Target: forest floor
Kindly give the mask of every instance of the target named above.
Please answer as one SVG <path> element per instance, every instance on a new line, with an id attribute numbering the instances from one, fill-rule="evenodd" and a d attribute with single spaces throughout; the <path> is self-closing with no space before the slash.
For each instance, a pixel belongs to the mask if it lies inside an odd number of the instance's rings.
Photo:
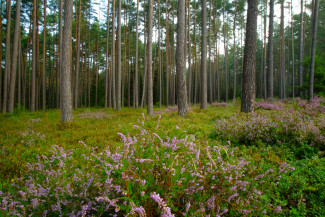
<path id="1" fill-rule="evenodd" d="M 323 103 L 320 99 L 316 106 L 303 102 L 279 102 L 275 104 L 259 103 L 254 114 L 240 114 L 240 103 L 217 103 L 210 105 L 208 109 L 202 110 L 197 106 L 192 106 L 186 118 L 177 116 L 177 107 L 155 108 L 155 116 L 147 117 L 145 109 L 124 108 L 119 112 L 112 109 L 94 108 L 81 108 L 73 111 L 73 122 L 62 125 L 59 110 L 38 111 L 34 113 L 18 111 L 10 115 L 0 115 L 0 213 L 10 213 L 13 207 L 1 201 L 1 197 L 9 201 L 19 201 L 29 208 L 26 213 L 32 212 L 34 205 L 25 204 L 35 202 L 34 194 L 28 193 L 31 188 L 19 181 L 27 179 L 41 171 L 36 165 L 46 165 L 56 159 L 73 168 L 79 168 L 96 179 L 95 170 L 88 161 L 93 156 L 98 159 L 104 152 L 119 153 L 127 159 L 132 156 L 131 145 L 138 144 L 141 150 L 145 153 L 144 143 L 160 144 L 145 155 L 138 156 L 136 162 L 146 159 L 153 161 L 150 155 L 167 159 L 169 154 L 175 157 L 173 161 L 155 162 L 156 166 L 175 168 L 178 175 L 174 175 L 160 183 L 160 187 L 153 187 L 163 178 L 156 174 L 142 179 L 147 180 L 146 188 L 136 190 L 126 181 L 127 202 L 118 205 L 123 212 L 137 213 L 136 208 L 142 207 L 149 217 L 166 211 L 152 192 L 159 193 L 176 216 L 186 215 L 191 216 L 200 216 L 204 214 L 222 214 L 222 210 L 231 215 L 248 214 L 261 215 L 266 212 L 270 215 L 280 215 L 295 216 L 325 216 L 325 162 L 324 157 L 325 135 L 325 116 Z M 195 172 L 207 175 L 210 166 L 218 167 L 213 174 L 220 174 L 219 179 L 229 180 L 218 184 L 219 193 L 212 197 L 211 184 L 215 178 L 203 181 L 198 176 L 194 181 L 182 181 L 188 185 L 182 188 L 183 193 L 177 188 L 179 181 L 186 178 L 182 177 L 184 167 L 176 168 L 181 155 L 187 155 L 190 151 L 193 155 L 192 162 Z M 239 188 L 229 177 L 236 177 L 237 181 L 242 179 L 237 173 L 242 173 L 256 167 L 260 174 L 264 171 L 263 175 L 254 174 L 251 180 L 265 179 L 263 182 L 276 184 L 268 189 L 258 183 L 250 187 L 259 202 L 254 205 L 244 201 L 253 195 L 231 192 L 232 187 Z M 191 182 L 197 182 L 201 185 L 201 180 L 206 188 L 210 188 L 198 199 L 194 192 L 189 192 Z M 241 171 L 232 171 L 222 176 L 221 166 L 236 161 L 238 170 L 242 167 L 247 169 Z M 64 150 L 74 150 L 72 155 L 78 163 L 75 167 L 75 161 L 65 162 L 66 156 Z M 15 197 L 19 188 L 26 191 L 30 199 Z M 274 169 L 277 180 L 265 178 L 268 171 Z M 98 196 L 104 195 L 92 189 L 88 197 L 93 193 L 93 201 L 99 201 Z M 55 153 L 61 151 L 62 157 L 54 157 L 52 161 L 45 160 Z M 173 196 L 164 190 L 166 182 Z M 47 210 L 53 201 L 37 211 Z M 150 197 L 139 200 L 145 191 Z M 189 202 L 179 202 L 179 197 L 187 198 Z M 157 202 L 159 206 L 149 202 L 150 198 Z M 136 177 L 140 177 L 136 170 L 131 170 Z M 63 205 L 60 212 L 67 215 Z M 210 150 L 220 154 L 211 156 Z M 117 164 L 116 171 L 124 171 Z M 61 163 L 50 168 L 61 168 Z M 67 181 L 71 175 L 62 175 Z M 55 190 L 54 182 L 48 185 Z M 78 202 L 85 204 L 81 199 L 73 199 Z M 245 164 L 241 165 L 240 159 L 245 159 Z M 232 197 L 238 197 L 237 201 L 232 201 Z M 171 171 L 163 176 L 169 177 Z M 126 164 L 131 168 L 129 159 Z M 181 148 L 172 148 L 182 144 Z M 42 195 L 37 195 L 40 202 Z M 155 150 L 162 156 L 154 154 Z M 168 148 L 161 151 L 157 148 Z M 152 169 L 147 168 L 151 174 L 154 164 Z M 85 177 L 86 183 L 91 182 Z M 84 157 L 87 161 L 79 160 Z M 202 204 L 208 207 L 201 208 Z M 207 163 L 199 158 L 204 158 Z M 36 180 L 35 186 L 39 184 Z"/>

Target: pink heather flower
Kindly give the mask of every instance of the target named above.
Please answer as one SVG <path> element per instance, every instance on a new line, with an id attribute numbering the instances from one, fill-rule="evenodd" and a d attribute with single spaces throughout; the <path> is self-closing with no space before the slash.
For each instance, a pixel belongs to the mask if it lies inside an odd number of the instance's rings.
<path id="1" fill-rule="evenodd" d="M 282 210 L 283 209 L 279 206 L 275 208 L 275 212 L 278 213 L 280 213 Z"/>

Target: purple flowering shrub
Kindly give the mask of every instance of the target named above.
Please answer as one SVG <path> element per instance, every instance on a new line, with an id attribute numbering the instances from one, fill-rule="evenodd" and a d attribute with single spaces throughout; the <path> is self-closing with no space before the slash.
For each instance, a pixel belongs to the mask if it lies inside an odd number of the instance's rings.
<path id="1" fill-rule="evenodd" d="M 15 180 L 7 186 L 0 186 L 0 216 L 25 216 L 33 214 L 33 216 L 131 216 L 199 216 L 206 215 L 221 216 L 225 214 L 249 216 L 266 215 L 275 215 L 280 212 L 285 202 L 272 200 L 266 193 L 266 189 L 276 186 L 279 180 L 294 168 L 285 163 L 275 165 L 267 170 L 254 166 L 244 158 L 238 157 L 236 148 L 205 144 L 195 144 L 189 137 L 179 138 L 169 138 L 166 134 L 158 133 L 159 119 L 156 128 L 146 129 L 143 120 L 140 125 L 134 126 L 139 131 L 133 136 L 121 134 L 123 145 L 116 148 L 108 148 L 103 152 L 99 152 L 80 141 L 80 150 L 65 150 L 59 146 L 53 146 L 51 156 L 39 156 L 37 163 L 27 165 L 25 175 Z"/>
<path id="2" fill-rule="evenodd" d="M 323 122 L 318 120 L 323 118 L 315 119 L 315 120 L 305 116 L 303 112 L 292 110 L 267 112 L 265 111 L 257 111 L 253 113 L 239 113 L 224 119 L 218 120 L 215 125 L 216 129 L 216 133 L 219 138 L 225 141 L 229 140 L 234 142 L 248 144 L 256 144 L 256 142 L 261 141 L 267 144 L 272 144 L 288 142 L 295 143 L 307 143 L 314 147 L 321 147 L 325 142 L 325 136 L 323 130 Z"/>
<path id="3" fill-rule="evenodd" d="M 299 110 L 306 115 L 311 116 L 309 117 L 314 117 L 322 113 L 325 114 L 325 106 L 321 104 L 323 104 L 325 103 L 325 99 L 324 99 L 320 97 L 316 96 L 309 102 L 308 100 L 304 100 L 300 98 L 297 98 L 297 105 L 296 103 L 297 109 L 301 109 Z"/>
<path id="4" fill-rule="evenodd" d="M 283 110 L 284 105 L 281 101 L 277 101 L 276 103 L 267 102 L 267 101 L 262 100 L 258 102 L 256 102 L 255 101 L 254 106 L 258 111 L 258 109 L 265 110 Z"/>

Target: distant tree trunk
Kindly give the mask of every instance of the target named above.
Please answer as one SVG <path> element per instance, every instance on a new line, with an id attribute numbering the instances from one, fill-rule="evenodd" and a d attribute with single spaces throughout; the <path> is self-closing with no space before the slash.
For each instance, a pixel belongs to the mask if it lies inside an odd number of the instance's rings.
<path id="1" fill-rule="evenodd" d="M 153 85 L 152 66 L 152 43 L 153 23 L 153 0 L 149 0 L 148 23 L 148 39 L 147 58 L 147 77 L 148 89 L 148 93 L 147 98 L 148 96 L 147 111 L 148 115 L 153 115 Z"/>
<path id="2" fill-rule="evenodd" d="M 270 4 L 269 23 L 269 28 L 268 47 L 268 72 L 267 77 L 268 75 L 267 84 L 267 96 L 268 100 L 272 102 L 273 100 L 273 69 L 274 71 L 273 62 L 273 26 L 274 8 L 274 0 L 270 0 Z"/>
<path id="3" fill-rule="evenodd" d="M 22 67 L 22 60 L 21 43 L 21 34 L 19 34 L 18 45 L 18 79 L 17 81 L 18 85 L 17 94 L 18 92 L 17 97 L 17 104 L 20 105 L 21 105 L 21 84 L 22 78 L 21 80 L 22 69 L 21 71 Z"/>
<path id="4" fill-rule="evenodd" d="M 207 57 L 206 50 L 206 46 L 207 48 L 206 41 L 206 0 L 202 0 L 201 4 L 202 8 L 202 22 L 201 26 L 202 30 L 201 51 L 201 109 L 207 109 L 207 86 L 206 67 L 206 55 Z"/>
<path id="5" fill-rule="evenodd" d="M 241 112 L 251 112 L 254 110 L 255 92 L 255 84 L 256 52 L 257 18 L 257 10 L 258 4 L 257 0 L 248 0 L 247 20 L 246 27 L 246 37 L 245 41 L 244 60 L 244 66 L 242 80 L 242 95 L 241 108 Z"/>
<path id="6" fill-rule="evenodd" d="M 65 0 L 64 11 L 64 26 L 63 33 L 65 38 L 62 42 L 62 51 L 61 78 L 61 87 L 62 109 L 62 122 L 72 121 L 72 109 L 73 105 L 72 101 L 71 82 L 71 65 L 72 57 L 71 53 L 72 45 L 72 29 L 73 7 L 73 0 Z"/>
<path id="7" fill-rule="evenodd" d="M 46 14 L 47 2 L 48 1 L 44 0 L 44 23 L 43 40 L 43 82 L 42 86 L 43 98 L 42 102 L 43 104 L 43 111 L 47 110 L 46 109 L 46 33 L 47 35 L 46 28 L 47 23 L 46 18 Z"/>
<path id="8" fill-rule="evenodd" d="M 57 82 L 57 94 L 56 98 L 57 108 L 61 108 L 60 90 L 60 86 L 59 85 L 61 84 L 60 80 L 61 74 L 61 70 L 62 52 L 62 42 L 63 38 L 62 33 L 63 29 L 62 31 L 63 25 L 62 20 L 63 0 L 59 0 L 59 32 L 58 53 L 58 59 Z"/>
<path id="9" fill-rule="evenodd" d="M 264 58 L 263 56 L 264 60 L 263 72 L 264 84 L 264 99 L 267 99 L 267 81 L 266 76 L 267 76 L 266 72 L 267 68 L 266 66 L 267 62 L 267 55 L 266 38 L 266 31 L 267 15 L 267 1 L 265 1 L 264 16 Z"/>
<path id="10" fill-rule="evenodd" d="M 198 77 L 197 66 L 197 52 L 196 35 L 196 16 L 194 16 L 194 100 L 194 104 L 196 104 L 197 96 Z M 196 11 L 196 1 L 194 1 L 194 11 Z"/>
<path id="11" fill-rule="evenodd" d="M 177 19 L 177 38 L 176 57 L 176 61 L 177 83 L 177 89 L 178 87 L 177 94 L 178 114 L 184 117 L 187 113 L 187 95 L 186 84 L 185 63 L 185 52 L 184 54 L 185 45 L 185 0 L 178 0 Z"/>
<path id="12" fill-rule="evenodd" d="M 6 43 L 5 62 L 5 67 L 3 91 L 3 98 L 2 111 L 5 115 L 7 108 L 7 98 L 8 82 L 8 78 L 10 74 L 11 63 L 10 58 L 10 33 L 11 15 L 11 0 L 7 0 L 7 12 L 6 10 L 7 16 L 7 20 L 6 39 Z"/>
<path id="13" fill-rule="evenodd" d="M 301 6 L 300 23 L 300 30 L 299 47 L 299 64 L 298 81 L 298 86 L 301 88 L 303 84 L 303 68 L 304 50 L 304 13 L 304 9 L 303 11 L 304 5 L 304 0 L 301 0 Z M 299 88 L 299 96 L 302 97 L 303 91 L 302 92 Z"/>
<path id="14" fill-rule="evenodd" d="M 313 97 L 314 79 L 315 61 L 316 44 L 317 30 L 318 11 L 319 5 L 319 0 L 315 0 L 315 4 L 314 7 L 312 27 L 313 29 L 312 34 L 313 32 L 312 41 L 311 57 L 310 64 L 310 69 L 309 86 L 309 91 L 308 98 L 310 101 Z"/>
<path id="15" fill-rule="evenodd" d="M 8 111 L 9 113 L 13 113 L 14 103 L 15 89 L 17 69 L 17 65 L 18 47 L 18 43 L 20 31 L 20 15 L 21 1 L 19 0 L 17 0 L 16 5 L 15 25 L 13 43 L 13 50 L 11 62 L 11 71 L 10 80 L 8 106 Z"/>
<path id="16" fill-rule="evenodd" d="M 146 58 L 147 52 L 147 41 L 146 28 L 145 26 L 144 33 L 144 70 L 143 83 L 142 94 L 141 103 L 141 107 L 143 108 L 145 103 L 145 99 L 147 95 L 147 56 Z"/>
<path id="17" fill-rule="evenodd" d="M 161 63 L 162 65 L 161 56 L 161 44 L 160 40 L 161 36 L 160 27 L 160 1 L 158 1 L 158 67 L 159 83 L 159 105 L 161 108 L 162 104 L 162 78 Z"/>
<path id="18" fill-rule="evenodd" d="M 212 105 L 213 101 L 213 97 L 212 78 L 212 72 L 211 55 L 211 26 L 212 10 L 212 5 L 211 0 L 210 0 L 209 5 L 209 35 L 208 39 L 209 55 L 209 101 Z"/>
<path id="19" fill-rule="evenodd" d="M 189 106 L 191 104 L 192 92 L 192 79 L 191 62 L 191 28 L 191 13 L 190 0 L 188 0 L 188 34 L 188 102 Z"/>
<path id="20" fill-rule="evenodd" d="M 168 40 L 169 36 L 168 38 L 169 33 L 168 28 L 169 30 L 168 22 L 169 18 L 168 13 L 168 0 L 166 0 L 166 7 L 165 11 L 166 15 L 166 36 L 165 40 L 166 48 L 166 106 L 170 105 L 169 104 L 169 60 L 168 62 L 169 54 L 169 50 L 168 46 L 169 46 Z"/>
<path id="21" fill-rule="evenodd" d="M 235 102 L 236 98 L 236 92 L 237 80 L 236 76 L 237 72 L 236 63 L 237 65 L 236 56 L 236 28 L 237 12 L 237 1 L 235 1 L 235 10 L 233 26 L 233 57 L 233 68 L 234 72 L 233 89 L 233 99 Z"/>
<path id="22" fill-rule="evenodd" d="M 35 107 L 36 93 L 35 95 L 36 87 L 36 70 L 37 65 L 36 58 L 36 20 L 36 9 L 37 5 L 36 0 L 34 0 L 33 3 L 33 28 L 32 47 L 32 51 L 33 55 L 32 62 L 32 76 L 31 95 L 30 108 L 31 112 L 33 112 L 35 111 Z"/>
<path id="23" fill-rule="evenodd" d="M 2 11 L 3 7 L 2 8 L 3 4 L 3 0 L 1 0 L 0 11 L 0 43 L 1 41 L 0 46 L 0 63 L 2 63 L 2 39 L 3 41 L 2 34 L 2 25 L 3 27 L 2 20 L 2 15 L 3 15 Z M 2 110 L 2 81 L 3 83 L 2 76 L 2 67 L 0 67 L 0 107 Z"/>
<path id="24" fill-rule="evenodd" d="M 285 97 L 285 60 L 285 46 L 284 27 L 284 0 L 281 0 L 281 15 L 280 32 L 281 38 L 280 53 L 281 61 L 280 80 L 280 86 L 279 90 L 280 92 L 279 97 L 280 99 L 284 99 Z"/>
<path id="25" fill-rule="evenodd" d="M 223 13 L 224 37 L 224 47 L 225 57 L 224 61 L 225 79 L 225 100 L 227 103 L 228 99 L 228 92 L 229 80 L 228 63 L 228 36 L 226 26 L 227 23 L 225 13 L 226 10 L 225 5 L 226 1 L 223 1 Z"/>
<path id="26" fill-rule="evenodd" d="M 77 30 L 77 34 L 76 51 L 76 65 L 75 72 L 76 70 L 75 79 L 75 92 L 74 97 L 75 95 L 74 102 L 74 108 L 78 108 L 79 88 L 79 78 L 80 54 L 80 38 L 81 20 L 81 4 L 82 4 L 81 0 L 79 0 L 78 18 Z"/>
<path id="27" fill-rule="evenodd" d="M 291 37 L 292 45 L 292 96 L 294 99 L 295 95 L 295 61 L 294 44 L 294 37 L 293 20 L 293 1 L 291 0 L 291 33 L 292 39 Z"/>
<path id="28" fill-rule="evenodd" d="M 116 106 L 116 88 L 115 81 L 116 83 L 115 64 L 115 0 L 113 0 L 112 7 L 112 65 L 112 95 L 113 107 L 115 110 Z"/>
<path id="29" fill-rule="evenodd" d="M 135 97 L 134 101 L 134 105 L 136 109 L 138 109 L 139 99 L 139 86 L 138 81 L 139 81 L 138 64 L 138 52 L 139 54 L 138 47 L 138 40 L 139 35 L 138 31 L 139 19 L 139 0 L 137 0 L 137 13 L 136 30 L 136 55 L 135 70 L 134 87 Z"/>

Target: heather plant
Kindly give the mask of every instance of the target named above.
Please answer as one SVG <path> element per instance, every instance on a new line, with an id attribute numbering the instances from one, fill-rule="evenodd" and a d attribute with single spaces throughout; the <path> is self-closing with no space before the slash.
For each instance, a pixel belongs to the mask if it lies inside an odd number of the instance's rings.
<path id="1" fill-rule="evenodd" d="M 324 150 L 325 138 L 322 121 L 315 120 L 310 118 L 301 111 L 297 111 L 290 109 L 291 110 L 277 111 L 262 111 L 262 110 L 247 114 L 243 113 L 238 113 L 232 116 L 216 121 L 215 128 L 216 126 L 216 132 L 215 136 L 225 141 L 231 141 L 240 144 L 254 145 L 259 144 L 259 142 L 270 145 L 278 144 L 282 145 L 283 144 L 288 148 L 292 149 L 297 157 L 305 157 L 305 154 L 313 155 L 318 150 Z"/>
<path id="2" fill-rule="evenodd" d="M 266 102 L 268 101 L 260 100 L 262 101 L 255 102 L 254 105 L 255 109 L 270 110 L 283 110 L 284 106 L 284 104 L 280 101 L 275 102 L 277 103 Z"/>
<path id="3" fill-rule="evenodd" d="M 39 132 L 35 129 L 41 120 L 40 118 L 34 118 L 36 119 L 31 119 L 31 120 L 27 122 L 27 127 L 25 131 L 21 132 L 21 136 L 22 138 L 21 143 L 23 144 L 27 144 L 25 145 L 30 146 L 36 143 L 38 143 L 45 140 L 45 136 L 43 133 Z"/>
<path id="4" fill-rule="evenodd" d="M 325 113 L 325 107 L 323 104 L 325 101 L 323 98 L 316 96 L 311 100 L 309 102 L 308 100 L 304 100 L 300 98 L 297 98 L 296 108 L 306 115 L 311 116 L 309 117 L 314 117 L 320 114 L 321 113 Z"/>
<path id="5" fill-rule="evenodd" d="M 25 174 L 11 183 L 0 186 L 0 215 L 23 216 L 31 215 L 38 216 L 129 216 L 137 215 L 142 216 L 199 216 L 206 215 L 221 216 L 225 214 L 247 216 L 278 215 L 281 211 L 286 202 L 279 200 L 273 200 L 269 191 L 277 186 L 282 177 L 288 177 L 294 168 L 285 163 L 278 163 L 265 170 L 253 164 L 244 158 L 237 155 L 237 149 L 230 146 L 209 145 L 208 143 L 195 143 L 188 138 L 185 132 L 180 129 L 180 138 L 158 132 L 160 118 L 156 126 L 146 127 L 145 120 L 139 121 L 139 125 L 134 126 L 138 131 L 133 135 L 119 133 L 122 140 L 122 146 L 99 151 L 94 147 L 87 146 L 84 142 L 80 141 L 80 148 L 73 150 L 66 150 L 59 146 L 53 146 L 51 156 L 38 156 L 38 162 L 31 164 L 27 164 Z"/>

